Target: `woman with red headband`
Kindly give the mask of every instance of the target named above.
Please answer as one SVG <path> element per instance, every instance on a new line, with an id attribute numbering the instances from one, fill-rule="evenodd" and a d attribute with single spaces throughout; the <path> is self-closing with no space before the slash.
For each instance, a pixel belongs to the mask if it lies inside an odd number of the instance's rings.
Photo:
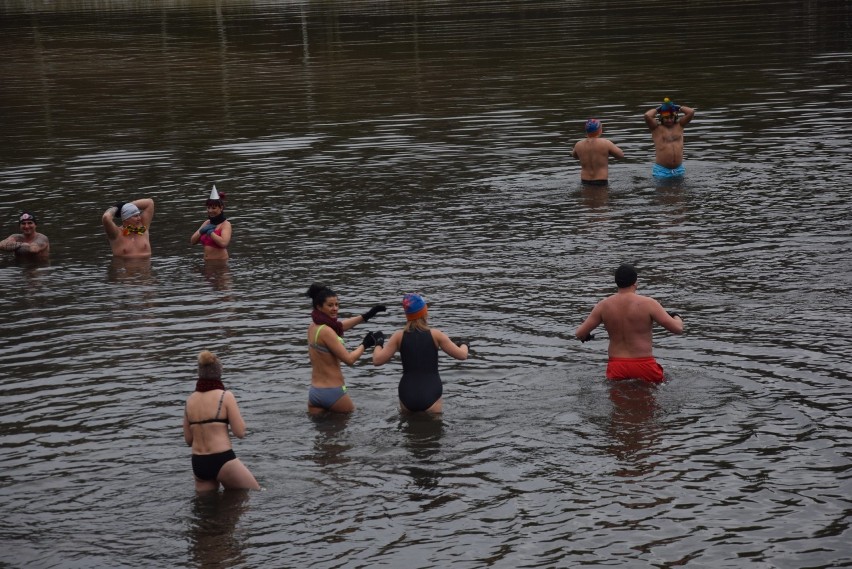
<path id="1" fill-rule="evenodd" d="M 457 344 L 444 333 L 435 328 L 430 328 L 427 322 L 428 307 L 424 298 L 418 294 L 406 294 L 402 302 L 407 322 L 404 328 L 392 334 L 385 346 L 383 334 L 375 333 L 376 345 L 373 354 L 373 363 L 377 366 L 387 363 L 398 350 L 400 352 L 403 368 L 403 372 L 398 388 L 400 407 L 403 411 L 416 412 L 442 413 L 442 402 L 443 386 L 438 370 L 438 348 L 457 360 L 464 360 L 468 358 L 469 347 L 465 342 Z"/>

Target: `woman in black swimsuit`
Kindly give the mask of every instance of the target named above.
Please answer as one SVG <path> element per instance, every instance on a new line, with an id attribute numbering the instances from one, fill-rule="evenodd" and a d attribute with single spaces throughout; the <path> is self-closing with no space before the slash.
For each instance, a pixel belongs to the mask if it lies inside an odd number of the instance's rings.
<path id="1" fill-rule="evenodd" d="M 195 391 L 187 399 L 183 423 L 185 442 L 192 447 L 192 466 L 197 492 L 218 490 L 220 485 L 227 489 L 261 489 L 250 470 L 234 455 L 228 429 L 240 439 L 246 435 L 246 426 L 233 393 L 226 390 L 221 380 L 222 368 L 220 361 L 214 354 L 205 350 L 198 355 L 198 378 Z"/>
<path id="2" fill-rule="evenodd" d="M 401 409 L 405 411 L 438 413 L 442 412 L 442 384 L 438 369 L 438 349 L 459 360 L 467 360 L 469 345 L 462 343 L 457 345 L 444 333 L 437 329 L 429 327 L 427 323 L 428 307 L 422 296 L 415 294 L 406 294 L 403 299 L 403 305 L 407 321 L 405 328 L 392 334 L 385 345 L 383 337 L 380 333 L 374 333 L 377 343 L 373 355 L 373 362 L 376 367 L 388 362 L 396 352 L 400 352 L 403 368 L 403 373 L 398 388 Z"/>

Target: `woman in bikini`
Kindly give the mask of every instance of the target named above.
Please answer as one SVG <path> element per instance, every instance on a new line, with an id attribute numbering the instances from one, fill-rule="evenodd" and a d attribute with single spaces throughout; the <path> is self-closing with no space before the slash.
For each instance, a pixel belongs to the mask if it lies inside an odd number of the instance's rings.
<path id="1" fill-rule="evenodd" d="M 308 411 L 313 414 L 329 411 L 344 413 L 352 412 L 355 407 L 347 391 L 341 368 L 341 362 L 351 366 L 362 356 L 367 349 L 375 345 L 375 340 L 372 332 L 366 334 L 362 342 L 351 352 L 346 349 L 343 338 L 344 332 L 386 310 L 384 305 L 376 305 L 364 314 L 342 320 L 338 320 L 339 306 L 338 294 L 325 285 L 314 282 L 305 294 L 312 299 L 313 310 L 311 314 L 312 322 L 308 329 L 307 335 L 310 361 L 312 366 L 311 385 L 309 392 Z"/>
<path id="2" fill-rule="evenodd" d="M 429 327 L 427 321 L 428 307 L 424 298 L 417 294 L 406 294 L 403 299 L 403 306 L 407 322 L 404 328 L 392 334 L 385 345 L 383 337 L 379 334 L 373 354 L 373 365 L 380 366 L 387 363 L 398 350 L 401 356 L 403 372 L 398 388 L 400 407 L 403 411 L 418 412 L 441 413 L 443 386 L 438 370 L 438 348 L 457 360 L 466 360 L 469 352 L 468 344 L 460 342 L 458 345 L 444 333 L 437 329 Z"/>
<path id="3" fill-rule="evenodd" d="M 224 214 L 225 201 L 226 195 L 218 192 L 214 183 L 209 197 L 206 202 L 206 206 L 208 218 L 191 237 L 190 242 L 193 246 L 200 242 L 204 247 L 204 260 L 227 260 L 229 257 L 227 249 L 231 239 L 232 231 L 231 223 L 226 218 Z"/>
<path id="4" fill-rule="evenodd" d="M 197 492 L 218 490 L 220 485 L 227 489 L 260 489 L 259 484 L 245 465 L 236 457 L 231 444 L 229 429 L 240 439 L 246 435 L 246 426 L 233 393 L 226 390 L 221 380 L 222 368 L 220 361 L 214 354 L 205 350 L 198 355 L 198 378 L 195 391 L 187 399 L 183 423 L 185 441 L 192 449 L 192 466 Z"/>

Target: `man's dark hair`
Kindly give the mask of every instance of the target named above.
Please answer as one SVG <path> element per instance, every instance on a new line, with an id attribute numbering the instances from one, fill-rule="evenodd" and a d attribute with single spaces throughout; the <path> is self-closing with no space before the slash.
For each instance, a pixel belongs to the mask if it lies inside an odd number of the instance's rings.
<path id="1" fill-rule="evenodd" d="M 618 288 L 626 288 L 636 283 L 637 277 L 637 273 L 634 267 L 628 264 L 621 264 L 615 272 L 615 281 Z"/>

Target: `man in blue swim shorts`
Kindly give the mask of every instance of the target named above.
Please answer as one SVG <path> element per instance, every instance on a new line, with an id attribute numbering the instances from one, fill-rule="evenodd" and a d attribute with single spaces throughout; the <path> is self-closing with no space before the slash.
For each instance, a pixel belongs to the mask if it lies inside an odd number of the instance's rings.
<path id="1" fill-rule="evenodd" d="M 676 104 L 666 97 L 663 104 L 645 112 L 644 117 L 646 124 L 651 131 L 652 137 L 655 147 L 655 164 L 652 171 L 653 177 L 664 179 L 682 177 L 686 173 L 683 164 L 684 128 L 694 117 L 695 112 L 693 108 Z"/>

